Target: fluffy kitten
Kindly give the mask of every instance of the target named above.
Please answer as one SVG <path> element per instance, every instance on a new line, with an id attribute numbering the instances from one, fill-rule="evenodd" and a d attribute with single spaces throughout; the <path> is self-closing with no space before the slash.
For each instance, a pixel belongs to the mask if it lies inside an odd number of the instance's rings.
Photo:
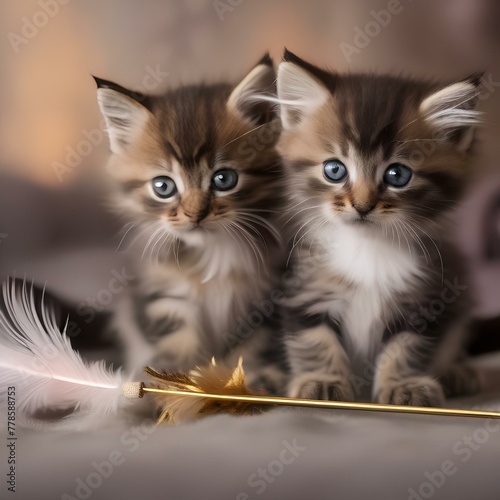
<path id="1" fill-rule="evenodd" d="M 292 372 L 289 392 L 291 396 L 337 400 L 351 400 L 373 381 L 373 398 L 380 403 L 419 405 L 440 405 L 444 398 L 443 386 L 437 379 L 447 380 L 447 391 L 474 391 L 475 381 L 459 362 L 467 332 L 471 298 L 461 256 L 448 236 L 449 225 L 446 216 L 460 198 L 470 170 L 473 128 L 478 122 L 478 75 L 448 85 L 387 76 L 364 74 L 340 74 L 324 71 L 287 52 L 279 68 L 277 84 L 283 130 L 278 147 L 285 164 L 290 196 L 290 217 L 296 222 L 291 255 L 294 272 L 288 281 L 289 295 L 285 325 L 287 332 L 286 344 Z"/>
<path id="2" fill-rule="evenodd" d="M 146 96 L 133 93 L 113 83 L 98 79 L 98 103 L 106 121 L 112 154 L 109 165 L 116 182 L 115 207 L 133 227 L 143 260 L 131 298 L 122 296 L 115 322 L 125 344 L 131 368 L 139 368 L 146 362 L 159 369 L 187 370 L 215 356 L 219 360 L 230 352 L 243 354 L 247 371 L 252 371 L 253 365 L 272 344 L 273 336 L 268 325 L 274 306 L 267 298 L 273 286 L 281 258 L 281 244 L 273 221 L 282 204 L 282 172 L 275 146 L 281 126 L 270 104 L 248 99 L 256 94 L 275 95 L 275 74 L 271 59 L 266 55 L 238 85 L 222 84 L 184 86 L 160 96 Z"/>

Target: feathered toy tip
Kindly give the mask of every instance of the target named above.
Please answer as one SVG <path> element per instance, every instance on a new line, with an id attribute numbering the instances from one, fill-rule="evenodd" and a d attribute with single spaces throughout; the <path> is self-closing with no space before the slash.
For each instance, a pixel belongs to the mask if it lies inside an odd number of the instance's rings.
<path id="1" fill-rule="evenodd" d="M 191 421 L 201 417 L 218 413 L 227 413 L 241 415 L 250 415 L 262 410 L 254 401 L 229 400 L 221 399 L 228 396 L 255 396 L 246 386 L 245 375 L 243 368 L 243 361 L 241 357 L 236 368 L 232 369 L 224 365 L 217 365 L 214 358 L 209 365 L 195 368 L 186 374 L 172 372 L 158 371 L 150 367 L 146 367 L 145 371 L 152 381 L 147 388 L 143 387 L 146 392 L 153 392 L 157 389 L 156 401 L 160 409 L 158 423 L 175 423 Z M 192 397 L 196 394 L 200 397 Z"/>

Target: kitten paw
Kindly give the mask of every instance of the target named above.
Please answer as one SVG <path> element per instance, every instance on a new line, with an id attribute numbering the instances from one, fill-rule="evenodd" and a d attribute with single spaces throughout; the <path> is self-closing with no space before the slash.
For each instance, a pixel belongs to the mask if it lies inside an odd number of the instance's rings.
<path id="1" fill-rule="evenodd" d="M 434 407 L 439 407 L 443 405 L 445 399 L 443 389 L 439 382 L 428 376 L 417 376 L 407 378 L 387 381 L 378 391 L 376 397 L 377 402 L 383 404 Z"/>
<path id="2" fill-rule="evenodd" d="M 351 384 L 345 376 L 339 375 L 308 374 L 297 377 L 290 383 L 288 392 L 290 397 L 306 399 L 326 400 L 335 401 L 354 401 L 354 393 Z"/>

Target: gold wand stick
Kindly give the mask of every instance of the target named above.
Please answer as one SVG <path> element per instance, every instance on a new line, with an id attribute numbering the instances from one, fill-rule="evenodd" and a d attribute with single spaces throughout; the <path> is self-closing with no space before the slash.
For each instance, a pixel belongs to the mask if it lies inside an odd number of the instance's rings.
<path id="1" fill-rule="evenodd" d="M 146 393 L 151 393 L 230 401 L 260 404 L 304 407 L 329 408 L 344 410 L 350 410 L 415 414 L 438 415 L 446 416 L 500 419 L 500 412 L 452 408 L 442 408 L 364 403 L 328 401 L 253 395 L 228 395 L 186 391 L 170 389 L 147 388 L 142 382 L 132 382 L 124 385 L 123 392 L 127 398 L 141 398 Z"/>

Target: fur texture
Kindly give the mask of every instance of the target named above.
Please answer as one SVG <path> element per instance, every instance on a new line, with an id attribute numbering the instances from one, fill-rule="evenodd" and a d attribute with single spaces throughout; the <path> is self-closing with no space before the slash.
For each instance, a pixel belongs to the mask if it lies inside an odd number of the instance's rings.
<path id="1" fill-rule="evenodd" d="M 457 366 L 466 335 L 470 308 L 469 284 L 460 255 L 449 237 L 447 215 L 461 197 L 471 168 L 473 126 L 480 122 L 477 108 L 479 78 L 475 76 L 450 85 L 370 74 L 335 74 L 315 67 L 287 51 L 278 71 L 278 100 L 284 129 L 278 147 L 285 162 L 291 213 L 291 259 L 295 280 L 289 280 L 289 297 L 285 325 L 288 334 L 287 349 L 293 374 L 289 390 L 291 396 L 349 400 L 373 383 L 373 397 L 380 403 L 431 405 L 442 404 L 444 390 L 435 377 L 447 378 L 450 392 L 464 381 L 454 383 L 448 375 L 463 373 Z M 466 391 L 475 389 L 472 380 Z"/>
<path id="2" fill-rule="evenodd" d="M 129 355 L 129 367 L 138 368 L 147 362 L 158 368 L 186 371 L 216 355 L 220 359 L 235 350 L 244 355 L 246 365 L 254 366 L 244 353 L 247 345 L 256 344 L 260 348 L 251 350 L 257 357 L 267 350 L 273 337 L 267 316 L 243 334 L 239 329 L 273 287 L 281 260 L 282 244 L 274 222 L 282 204 L 282 170 L 275 146 L 281 127 L 271 104 L 251 100 L 249 96 L 275 94 L 275 73 L 270 58 L 266 55 L 238 85 L 222 84 L 185 86 L 158 96 L 138 96 L 115 84 L 98 79 L 98 102 L 106 120 L 112 153 L 109 168 L 116 181 L 115 208 L 129 224 L 124 240 L 142 256 L 143 266 L 131 300 L 136 314 L 130 315 L 130 303 L 123 305 L 116 319 Z M 134 352 L 143 352 L 149 350 L 143 357 L 134 356 Z"/>

